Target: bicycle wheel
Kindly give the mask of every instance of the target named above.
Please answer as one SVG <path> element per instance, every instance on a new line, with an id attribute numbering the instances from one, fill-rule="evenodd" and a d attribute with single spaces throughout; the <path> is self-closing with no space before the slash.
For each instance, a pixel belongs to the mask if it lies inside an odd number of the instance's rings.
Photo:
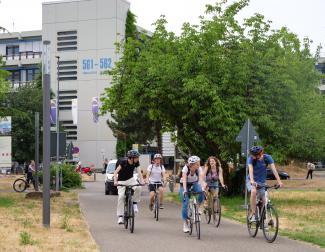
<path id="1" fill-rule="evenodd" d="M 157 222 L 159 218 L 159 197 L 157 193 L 155 195 L 155 202 L 154 200 L 155 208 L 155 216 Z"/>
<path id="2" fill-rule="evenodd" d="M 209 224 L 211 220 L 212 211 L 211 206 L 212 206 L 211 202 L 211 198 L 208 194 L 207 200 L 206 198 L 207 203 L 207 207 L 205 207 L 204 212 L 206 223 Z"/>
<path id="3" fill-rule="evenodd" d="M 128 203 L 128 199 L 126 199 L 124 205 L 124 225 L 125 229 L 128 229 L 129 209 Z"/>
<path id="4" fill-rule="evenodd" d="M 219 227 L 221 218 L 221 206 L 219 198 L 215 198 L 213 201 L 213 220 L 216 227 Z"/>
<path id="5" fill-rule="evenodd" d="M 195 226 L 196 228 L 197 238 L 200 239 L 200 215 L 198 211 L 198 206 L 196 205 L 194 205 L 195 219 Z"/>
<path id="6" fill-rule="evenodd" d="M 129 201 L 129 219 L 128 217 L 129 223 L 129 228 L 131 233 L 135 232 L 134 231 L 134 217 L 135 219 L 134 210 L 133 203 L 131 199 Z"/>
<path id="7" fill-rule="evenodd" d="M 13 184 L 13 189 L 17 192 L 24 192 L 26 190 L 27 186 L 27 182 L 23 179 L 16 179 Z"/>
<path id="8" fill-rule="evenodd" d="M 248 205 L 246 218 L 247 224 L 248 232 L 251 237 L 256 237 L 258 230 L 259 224 L 258 226 L 258 221 L 252 222 L 250 220 L 250 216 L 251 210 L 250 205 Z"/>
<path id="9" fill-rule="evenodd" d="M 188 205 L 188 217 L 190 232 L 189 230 L 189 235 L 191 235 L 193 230 L 193 216 L 192 207 L 190 203 Z"/>
<path id="10" fill-rule="evenodd" d="M 276 210 L 270 205 L 269 205 L 265 208 L 267 209 L 263 211 L 262 218 L 262 224 L 263 234 L 266 240 L 270 243 L 274 242 L 274 241 L 276 238 L 277 237 L 279 224 L 278 219 L 278 215 Z"/>

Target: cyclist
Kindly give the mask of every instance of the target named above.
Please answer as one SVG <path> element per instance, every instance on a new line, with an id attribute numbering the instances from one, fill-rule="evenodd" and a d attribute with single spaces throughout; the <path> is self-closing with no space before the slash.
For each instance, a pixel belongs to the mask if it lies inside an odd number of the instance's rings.
<path id="1" fill-rule="evenodd" d="M 223 174 L 223 172 L 220 161 L 216 157 L 212 156 L 210 156 L 207 161 L 204 170 L 204 175 L 206 179 L 206 182 L 212 193 L 213 193 L 213 197 L 218 197 L 219 187 L 219 180 L 221 185 L 224 189 L 226 187 L 224 183 Z M 205 201 L 205 206 L 207 206 L 207 201 Z"/>
<path id="2" fill-rule="evenodd" d="M 188 201 L 188 195 L 187 193 L 191 187 L 194 192 L 199 193 L 198 201 L 199 207 L 199 213 L 201 214 L 201 205 L 204 199 L 202 188 L 205 189 L 206 185 L 202 168 L 200 166 L 200 158 L 196 156 L 190 156 L 187 163 L 182 170 L 182 176 L 180 180 L 180 194 L 182 201 L 182 208 L 183 230 L 184 233 L 188 233 L 190 230 L 188 226 L 188 217 L 187 213 Z"/>
<path id="3" fill-rule="evenodd" d="M 114 173 L 114 185 L 117 186 L 118 184 L 125 185 L 134 185 L 139 183 L 136 180 L 133 175 L 134 173 L 134 169 L 137 169 L 138 176 L 140 179 L 140 184 L 144 184 L 139 162 L 139 157 L 140 155 L 138 151 L 134 150 L 130 150 L 127 154 L 127 158 L 118 161 L 116 165 L 117 167 Z M 123 215 L 124 217 L 124 208 L 125 190 L 125 186 L 118 186 L 118 201 L 117 208 L 118 224 L 123 224 L 124 222 Z M 142 187 L 138 186 L 134 188 L 134 200 L 133 204 L 135 213 L 139 212 L 137 204 L 140 200 L 141 188 Z"/>
<path id="4" fill-rule="evenodd" d="M 267 166 L 270 165 L 270 166 L 279 186 L 281 187 L 284 185 L 281 181 L 277 171 L 275 167 L 274 161 L 270 155 L 264 153 L 263 147 L 258 146 L 253 146 L 250 150 L 250 155 L 247 161 L 249 169 L 249 174 L 247 178 L 247 188 L 251 193 L 250 200 L 251 208 L 251 212 L 250 221 L 255 223 L 256 219 L 255 216 L 256 202 L 256 198 L 262 199 L 265 205 L 265 188 L 263 187 L 257 188 L 258 185 L 261 186 L 265 185 L 267 172 Z"/>
<path id="5" fill-rule="evenodd" d="M 163 184 L 165 180 L 165 169 L 163 165 L 162 164 L 162 155 L 160 154 L 155 154 L 153 159 L 153 163 L 147 167 L 147 182 L 149 185 L 150 196 L 150 200 L 149 207 L 152 212 L 153 208 L 153 202 L 155 193 L 156 185 L 153 183 L 161 183 L 156 186 L 159 188 L 160 196 L 160 209 L 163 209 Z"/>

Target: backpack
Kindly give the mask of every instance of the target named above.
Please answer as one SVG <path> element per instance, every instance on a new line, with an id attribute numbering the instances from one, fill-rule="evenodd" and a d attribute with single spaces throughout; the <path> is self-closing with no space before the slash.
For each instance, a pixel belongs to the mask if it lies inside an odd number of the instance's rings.
<path id="1" fill-rule="evenodd" d="M 269 164 L 267 160 L 265 158 L 265 153 L 263 156 L 263 160 L 265 164 L 266 168 L 267 168 Z M 255 160 L 254 158 L 252 165 L 255 166 L 257 162 L 256 158 Z"/>
<path id="2" fill-rule="evenodd" d="M 179 175 L 179 179 L 181 179 L 183 174 L 182 170 L 181 168 L 178 177 Z M 199 173 L 198 168 L 195 172 L 196 176 L 199 177 Z M 188 166 L 187 176 L 189 176 L 190 172 L 190 168 Z"/>
<path id="3" fill-rule="evenodd" d="M 161 173 L 162 178 L 163 176 L 163 174 L 162 165 L 160 165 Z M 150 176 L 152 171 L 152 170 L 154 166 L 155 165 L 151 164 L 151 169 Z"/>

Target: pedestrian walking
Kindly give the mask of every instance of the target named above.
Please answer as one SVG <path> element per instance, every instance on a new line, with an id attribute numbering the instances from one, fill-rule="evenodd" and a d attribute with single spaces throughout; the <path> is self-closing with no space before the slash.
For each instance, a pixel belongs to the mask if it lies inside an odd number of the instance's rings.
<path id="1" fill-rule="evenodd" d="M 312 179 L 312 175 L 314 170 L 315 170 L 315 164 L 314 164 L 311 162 L 307 162 L 307 174 L 306 179 L 308 179 L 310 175 L 311 180 Z"/>

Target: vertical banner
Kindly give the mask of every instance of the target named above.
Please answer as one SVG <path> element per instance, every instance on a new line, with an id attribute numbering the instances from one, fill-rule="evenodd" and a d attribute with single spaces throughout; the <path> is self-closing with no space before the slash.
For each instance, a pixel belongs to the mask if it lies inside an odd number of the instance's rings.
<path id="1" fill-rule="evenodd" d="M 11 168 L 11 164 L 12 162 L 11 158 L 12 152 L 11 133 L 12 126 L 11 121 L 11 117 L 2 117 L 4 118 L 0 118 L 0 168 Z"/>
<path id="2" fill-rule="evenodd" d="M 93 97 L 92 100 L 92 109 L 93 119 L 94 123 L 97 123 L 99 118 L 99 98 L 97 97 Z"/>
<path id="3" fill-rule="evenodd" d="M 77 125 L 78 119 L 78 100 L 76 99 L 72 99 L 72 114 L 73 124 L 76 125 Z"/>
<path id="4" fill-rule="evenodd" d="M 56 103 L 56 99 L 52 99 L 51 102 L 50 109 L 51 107 L 50 111 L 50 115 L 51 123 L 52 125 L 56 125 L 56 112 L 57 108 Z"/>

